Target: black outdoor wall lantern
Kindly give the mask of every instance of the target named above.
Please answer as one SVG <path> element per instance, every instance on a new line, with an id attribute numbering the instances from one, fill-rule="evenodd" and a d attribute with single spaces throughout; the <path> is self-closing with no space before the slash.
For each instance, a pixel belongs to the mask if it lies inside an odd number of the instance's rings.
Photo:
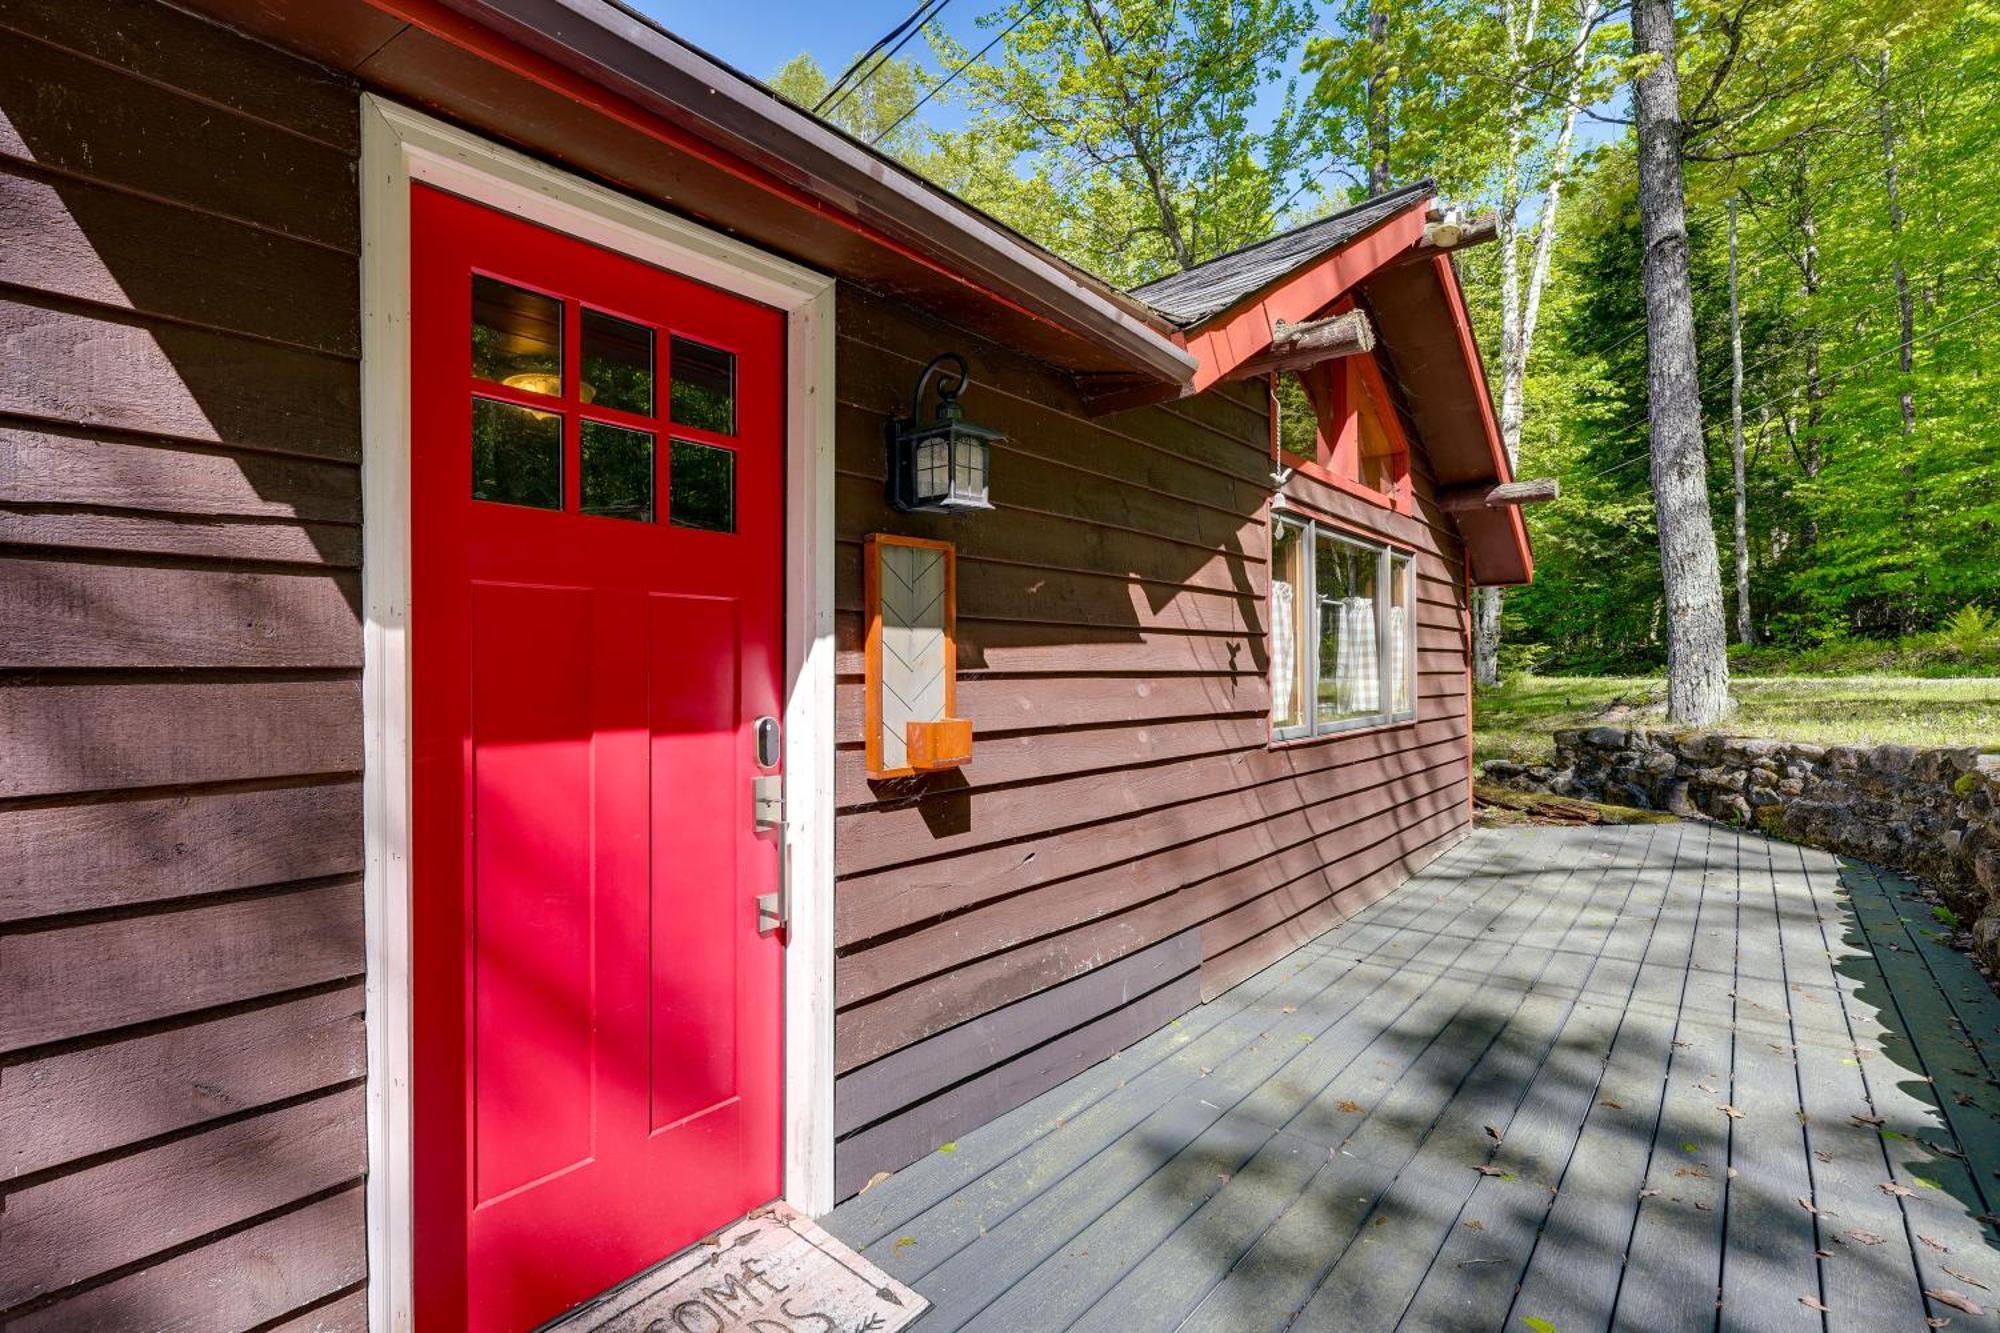
<path id="1" fill-rule="evenodd" d="M 959 396 L 970 382 L 965 361 L 959 354 L 948 352 L 933 358 L 918 378 L 909 418 L 892 424 L 889 449 L 888 498 L 892 506 L 904 512 L 957 512 L 989 509 L 990 445 L 1005 438 L 1003 433 L 963 420 Z M 939 375 L 937 415 L 927 421 L 923 417 L 924 397 L 933 377 Z"/>

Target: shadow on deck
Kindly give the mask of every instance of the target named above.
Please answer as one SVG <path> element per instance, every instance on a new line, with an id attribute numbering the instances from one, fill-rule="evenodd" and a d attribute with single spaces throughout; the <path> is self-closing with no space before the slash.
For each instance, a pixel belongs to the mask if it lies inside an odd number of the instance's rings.
<path id="1" fill-rule="evenodd" d="M 1921 1329 L 2000 1296 L 2000 1236 L 1991 1223 L 2000 1162 L 1999 1002 L 1903 880 L 1827 854 L 1703 823 L 1658 826 L 1484 830 L 1408 884 L 1231 992 L 840 1207 L 827 1227 L 935 1303 L 924 1331 L 1390 1329 Z"/>

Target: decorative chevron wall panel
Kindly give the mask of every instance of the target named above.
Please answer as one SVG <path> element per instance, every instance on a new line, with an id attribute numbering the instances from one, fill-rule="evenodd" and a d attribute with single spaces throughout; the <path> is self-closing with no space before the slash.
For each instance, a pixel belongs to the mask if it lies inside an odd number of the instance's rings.
<path id="1" fill-rule="evenodd" d="M 907 725 L 912 722 L 935 722 L 949 715 L 953 692 L 953 552 L 947 544 L 878 536 L 868 542 L 871 605 L 870 678 L 870 769 L 878 774 L 892 774 L 910 768 L 906 745 Z"/>

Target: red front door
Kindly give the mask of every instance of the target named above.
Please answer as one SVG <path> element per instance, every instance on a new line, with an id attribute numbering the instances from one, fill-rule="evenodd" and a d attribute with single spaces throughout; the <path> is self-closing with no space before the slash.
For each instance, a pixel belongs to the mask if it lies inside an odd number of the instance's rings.
<path id="1" fill-rule="evenodd" d="M 780 713 L 784 322 L 778 312 L 423 186 L 412 194 L 413 1005 L 417 1304 L 421 1330 L 522 1330 L 554 1316 L 780 1193 L 781 1145 L 781 940 L 758 932 L 757 896 L 777 887 L 777 845 L 752 824 L 757 719 Z"/>

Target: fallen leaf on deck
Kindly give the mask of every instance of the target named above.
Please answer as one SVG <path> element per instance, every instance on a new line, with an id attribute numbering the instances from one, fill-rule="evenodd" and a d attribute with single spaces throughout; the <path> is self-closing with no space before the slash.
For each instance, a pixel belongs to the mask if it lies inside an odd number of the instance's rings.
<path id="1" fill-rule="evenodd" d="M 1343 1100 L 1336 1105 L 1339 1111 L 1350 1114 L 1361 1113 L 1364 1108 L 1358 1103 L 1352 1100 Z"/>
<path id="2" fill-rule="evenodd" d="M 1618 1110 L 1623 1110 L 1623 1104 L 1608 1098 L 1600 1101 L 1600 1105 L 1609 1109 Z"/>
<path id="3" fill-rule="evenodd" d="M 1639 1193 L 1639 1198 L 1642 1199 L 1659 1195 L 1661 1191 L 1655 1188 L 1644 1188 Z"/>
<path id="4" fill-rule="evenodd" d="M 1808 1308 L 1820 1312 L 1830 1312 L 1830 1308 L 1815 1297 L 1811 1296 L 1800 1296 L 1799 1303 Z"/>
<path id="5" fill-rule="evenodd" d="M 1483 1127 L 1486 1134 L 1496 1142 L 1502 1141 L 1502 1133 L 1497 1127 L 1490 1125 Z"/>
<path id="6" fill-rule="evenodd" d="M 1522 1316 L 1520 1322 L 1534 1333 L 1556 1333 L 1555 1326 L 1550 1321 L 1534 1316 Z"/>
<path id="7" fill-rule="evenodd" d="M 1952 1322 L 1949 1317 L 1945 1317 L 1932 1316 L 1926 1318 L 1926 1325 L 1931 1328 L 1938 1329 L 1944 1328 Z"/>
<path id="8" fill-rule="evenodd" d="M 1830 1163 L 1833 1159 L 1831 1153 L 1823 1150 L 1815 1150 L 1814 1156 L 1823 1163 Z"/>
<path id="9" fill-rule="evenodd" d="M 1915 1191 L 1896 1182 L 1884 1182 L 1879 1187 L 1882 1192 L 1889 1195 L 1905 1197 L 1914 1195 Z"/>
<path id="10" fill-rule="evenodd" d="M 894 1245 L 896 1250 L 916 1245 L 918 1243 L 914 1237 L 905 1235 L 898 1238 Z"/>
<path id="11" fill-rule="evenodd" d="M 1485 1230 L 1483 1222 L 1477 1219 L 1467 1219 L 1461 1224 L 1467 1229 L 1477 1232 Z"/>
<path id="12" fill-rule="evenodd" d="M 1212 1071 L 1212 1067 L 1199 1066 L 1198 1077 L 1205 1078 L 1211 1075 Z"/>
<path id="13" fill-rule="evenodd" d="M 1489 1163 L 1476 1165 L 1474 1169 L 1484 1176 L 1495 1177 L 1510 1180 L 1515 1178 L 1513 1174 L 1495 1165 Z"/>
<path id="14" fill-rule="evenodd" d="M 1693 1205 L 1697 1210 L 1704 1211 L 1713 1211 L 1713 1205 L 1708 1203 L 1697 1200 Z"/>
<path id="15" fill-rule="evenodd" d="M 1945 1273 L 1982 1290 L 1990 1290 L 1989 1285 L 1967 1274 L 1947 1266 L 1942 1269 Z"/>
<path id="16" fill-rule="evenodd" d="M 1884 1243 L 1884 1237 L 1871 1231 L 1856 1228 L 1842 1233 L 1841 1239 L 1850 1240 L 1863 1245 L 1872 1246 Z"/>
<path id="17" fill-rule="evenodd" d="M 1955 1092 L 1953 1095 L 1956 1103 L 1961 1106 L 1969 1106 L 1973 1104 L 1974 1100 L 1971 1094 L 1964 1092 Z"/>
<path id="18" fill-rule="evenodd" d="M 1881 1116 L 1856 1113 L 1850 1116 L 1850 1122 L 1858 1126 L 1875 1127 L 1885 1124 L 1885 1118 Z"/>
<path id="19" fill-rule="evenodd" d="M 1816 1216 L 1820 1214 L 1820 1211 L 1807 1196 L 1799 1196 L 1797 1199 L 1798 1204 L 1808 1212 Z"/>
<path id="20" fill-rule="evenodd" d="M 868 1189 L 889 1178 L 892 1173 L 888 1171 L 879 1171 L 871 1176 L 859 1193 L 866 1193 Z"/>
<path id="21" fill-rule="evenodd" d="M 1823 1260 L 1835 1257 L 1832 1251 L 1824 1249 L 1818 1249 L 1814 1251 L 1815 1257 Z"/>
<path id="22" fill-rule="evenodd" d="M 1732 1119 L 1743 1118 L 1745 1113 L 1735 1106 L 1731 1104 L 1721 1104 L 1718 1108 L 1727 1116 Z"/>
<path id="23" fill-rule="evenodd" d="M 1955 1290 L 1949 1289 L 1925 1289 L 1924 1295 L 1942 1304 L 1975 1316 L 1983 1314 L 1983 1309 L 1969 1297 Z"/>
<path id="24" fill-rule="evenodd" d="M 1920 1234 L 1916 1237 L 1922 1244 L 1939 1253 L 1949 1253 L 1949 1247 L 1933 1238 Z"/>
<path id="25" fill-rule="evenodd" d="M 1296 1013 L 1297 1009 L 1297 1005 L 1289 1005 L 1282 1008 L 1280 1012 L 1286 1014 Z"/>
<path id="26" fill-rule="evenodd" d="M 949 1141 L 939 1146 L 938 1151 L 942 1153 L 951 1154 L 957 1151 L 957 1145 L 955 1141 Z"/>

